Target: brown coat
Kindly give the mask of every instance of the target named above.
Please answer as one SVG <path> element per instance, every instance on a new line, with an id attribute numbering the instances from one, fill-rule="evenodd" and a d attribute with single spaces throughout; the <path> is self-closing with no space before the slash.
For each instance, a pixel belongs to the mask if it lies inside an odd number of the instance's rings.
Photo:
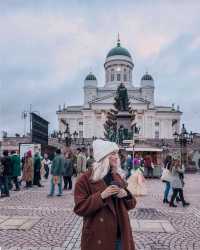
<path id="1" fill-rule="evenodd" d="M 83 217 L 83 223 L 81 243 L 81 250 L 115 250 L 115 245 L 117 230 L 116 215 L 119 219 L 119 224 L 121 233 L 122 247 L 123 250 L 135 250 L 135 245 L 133 240 L 131 228 L 129 219 L 128 210 L 132 209 L 136 206 L 136 201 L 134 197 L 128 198 L 118 199 L 116 205 L 116 211 L 111 197 L 110 197 L 103 201 L 100 194 L 107 188 L 106 183 L 102 180 L 96 182 L 92 182 L 90 178 L 92 172 L 89 170 L 80 177 L 77 182 L 75 188 L 75 203 L 74 212 L 79 215 Z M 117 173 L 112 177 L 124 188 L 126 188 L 126 184 Z"/>
<path id="2" fill-rule="evenodd" d="M 31 157 L 27 157 L 29 158 L 25 159 L 25 163 L 23 169 L 23 173 L 22 180 L 28 182 L 33 181 L 34 170 L 33 163 L 33 159 Z"/>

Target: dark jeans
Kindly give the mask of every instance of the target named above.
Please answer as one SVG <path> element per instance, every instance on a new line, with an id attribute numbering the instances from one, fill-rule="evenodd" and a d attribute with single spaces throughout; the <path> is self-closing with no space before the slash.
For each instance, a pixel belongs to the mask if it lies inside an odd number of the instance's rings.
<path id="1" fill-rule="evenodd" d="M 174 189 L 173 187 L 173 193 L 171 199 L 170 204 L 174 204 L 174 200 L 175 200 L 178 194 L 179 194 L 180 199 L 183 205 L 184 203 L 185 205 L 185 201 L 183 193 L 183 189 L 176 188 Z"/>
<path id="2" fill-rule="evenodd" d="M 40 171 L 35 171 L 34 174 L 34 179 L 33 184 L 38 186 L 42 185 L 40 183 L 41 176 L 40 175 Z"/>
<path id="3" fill-rule="evenodd" d="M 8 176 L 0 176 L 0 183 L 1 195 L 6 194 L 4 195 L 9 195 L 9 184 L 8 186 L 9 183 Z"/>
<path id="4" fill-rule="evenodd" d="M 167 200 L 168 198 L 169 193 L 170 189 L 170 182 L 166 181 L 164 181 L 166 185 L 164 193 L 164 199 Z"/>
<path id="5" fill-rule="evenodd" d="M 47 165 L 43 168 L 45 169 L 45 173 L 44 178 L 47 179 L 48 179 L 49 173 L 49 167 Z"/>
<path id="6" fill-rule="evenodd" d="M 64 189 L 68 189 L 71 190 L 72 188 L 72 179 L 71 178 L 73 177 L 69 176 L 63 176 L 64 182 Z M 69 189 L 68 187 L 69 184 Z"/>
<path id="7" fill-rule="evenodd" d="M 9 190 L 12 190 L 13 187 L 12 178 L 11 176 L 8 176 L 8 186 Z"/>
<path id="8" fill-rule="evenodd" d="M 115 245 L 115 250 L 122 250 L 122 247 L 121 240 L 116 240 Z"/>
<path id="9" fill-rule="evenodd" d="M 32 187 L 32 181 L 26 181 L 26 187 Z"/>
<path id="10" fill-rule="evenodd" d="M 153 168 L 151 167 L 147 167 L 147 177 L 153 178 Z"/>
<path id="11" fill-rule="evenodd" d="M 12 177 L 12 179 L 15 185 L 17 191 L 18 189 L 19 191 L 19 183 L 18 178 L 19 177 L 16 176 Z"/>

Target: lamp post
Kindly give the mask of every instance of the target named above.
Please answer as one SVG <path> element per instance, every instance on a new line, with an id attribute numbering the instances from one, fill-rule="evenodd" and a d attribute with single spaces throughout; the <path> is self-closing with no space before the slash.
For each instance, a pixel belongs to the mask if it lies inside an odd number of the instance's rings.
<path id="1" fill-rule="evenodd" d="M 75 130 L 73 134 L 74 143 L 76 144 L 78 136 L 78 132 Z"/>
<path id="2" fill-rule="evenodd" d="M 71 144 L 71 135 L 69 129 L 69 125 L 67 122 L 66 127 L 66 128 L 64 132 L 64 136 L 66 145 L 68 148 Z"/>
<path id="3" fill-rule="evenodd" d="M 163 150 L 163 155 L 162 153 L 163 157 L 163 159 L 164 161 L 169 151 L 168 146 L 169 148 L 168 142 L 167 144 L 163 138 L 161 141 L 161 146 Z"/>
<path id="4" fill-rule="evenodd" d="M 60 131 L 57 133 L 58 141 L 61 142 L 62 138 L 62 132 Z"/>
<path id="5" fill-rule="evenodd" d="M 67 122 L 66 127 L 66 128 L 64 132 L 59 131 L 57 135 L 59 143 L 60 142 L 62 142 L 62 140 L 65 141 L 66 147 L 69 147 L 70 146 L 72 141 L 71 139 L 71 135 L 69 130 L 69 126 Z"/>
<path id="6" fill-rule="evenodd" d="M 135 144 L 135 139 L 139 139 L 138 138 L 140 130 L 140 127 L 137 127 L 136 123 L 132 128 L 132 136 L 133 134 L 132 139 L 133 154 L 133 158 L 134 158 Z"/>
<path id="7" fill-rule="evenodd" d="M 189 134 L 187 131 L 184 124 L 183 124 L 181 129 L 181 133 L 174 132 L 174 139 L 175 143 L 180 145 L 181 160 L 181 164 L 184 164 L 187 170 L 188 166 L 188 162 L 187 149 L 187 145 L 192 144 L 193 142 L 193 135 L 192 130 Z"/>

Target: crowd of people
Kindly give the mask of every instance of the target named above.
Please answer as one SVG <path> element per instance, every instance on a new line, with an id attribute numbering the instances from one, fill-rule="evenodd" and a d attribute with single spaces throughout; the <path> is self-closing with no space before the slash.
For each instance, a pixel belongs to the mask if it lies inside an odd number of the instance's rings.
<path id="1" fill-rule="evenodd" d="M 59 149 L 57 149 L 53 160 L 51 161 L 46 153 L 42 158 L 38 151 L 33 156 L 31 151 L 27 152 L 21 160 L 19 156 L 14 150 L 9 155 L 9 152 L 5 150 L 0 160 L 0 185 L 1 197 L 9 197 L 10 193 L 10 190 L 16 191 L 20 191 L 21 188 L 30 188 L 34 186 L 43 187 L 41 183 L 41 179 L 48 180 L 50 176 L 50 189 L 48 197 L 54 196 L 56 186 L 58 189 L 57 196 L 62 196 L 64 190 L 72 190 L 73 184 L 73 176 L 78 177 L 84 173 L 90 168 L 92 167 L 95 160 L 92 152 L 83 147 L 75 150 L 69 150 L 64 153 Z M 145 180 L 146 177 L 152 178 L 154 165 L 150 154 L 148 154 L 143 157 L 139 153 L 135 153 L 134 157 L 124 150 L 119 150 L 119 158 L 124 177 L 127 181 L 129 189 L 133 195 L 137 196 L 146 195 L 147 191 Z M 169 156 L 167 156 L 163 164 L 164 168 L 161 179 L 165 184 L 164 196 L 163 203 L 167 203 L 172 207 L 176 207 L 175 201 L 177 202 L 181 201 L 184 207 L 189 205 L 189 203 L 185 201 L 183 189 L 184 185 L 184 166 L 181 166 L 180 161 Z M 146 167 L 146 175 L 144 179 L 144 171 Z M 169 198 L 170 190 L 172 190 L 171 195 L 170 200 Z"/>
<path id="2" fill-rule="evenodd" d="M 20 156 L 15 152 L 17 151 L 11 151 L 10 155 L 6 149 L 3 153 L 3 155 L 0 159 L 0 185 L 1 197 L 9 197 L 10 195 L 10 190 L 16 191 L 20 191 L 22 187 L 22 182 L 26 183 L 25 184 L 25 187 L 28 188 L 32 187 L 32 185 L 36 185 L 41 187 L 40 180 L 41 159 L 38 153 L 37 152 L 33 158 L 32 155 L 31 151 L 28 151 L 23 159 L 20 159 Z"/>
<path id="3" fill-rule="evenodd" d="M 69 150 L 63 153 L 60 149 L 56 150 L 54 159 L 51 161 L 46 153 L 45 153 L 43 157 L 37 152 L 33 155 L 31 150 L 27 151 L 21 160 L 20 157 L 14 150 L 10 154 L 6 149 L 3 153 L 3 155 L 0 159 L 0 183 L 1 197 L 10 197 L 10 190 L 16 191 L 20 191 L 21 188 L 31 188 L 34 186 L 42 187 L 41 180 L 48 180 L 50 175 L 50 191 L 47 197 L 53 197 L 55 190 L 55 186 L 58 186 L 58 191 L 57 196 L 61 196 L 64 190 L 71 190 L 73 185 L 72 181 L 72 177 L 78 177 L 92 167 L 94 161 L 93 152 L 84 148 L 78 148 L 74 150 Z M 125 151 L 119 151 L 119 156 L 124 176 L 127 180 L 134 195 L 142 195 L 146 194 L 143 172 L 144 172 L 144 167 L 148 167 L 149 161 L 148 156 L 144 159 L 140 156 L 136 154 L 134 158 Z"/>
<path id="4" fill-rule="evenodd" d="M 27 151 L 21 159 L 19 155 L 16 151 L 12 151 L 9 153 L 6 149 L 0 159 L 0 185 L 1 197 L 10 197 L 10 191 L 19 191 L 23 188 L 29 189 L 34 186 L 43 187 L 41 183 L 41 179 L 48 180 L 51 174 L 50 187 L 50 192 L 48 197 L 55 195 L 54 194 L 55 185 L 58 185 L 58 196 L 62 195 L 63 190 L 72 190 L 72 176 L 78 176 L 92 166 L 93 161 L 93 157 L 91 154 L 87 155 L 87 150 L 84 148 L 78 148 L 72 152 L 72 150 L 68 151 L 63 154 L 60 149 L 57 149 L 52 161 L 49 158 L 48 154 L 45 153 L 43 158 L 38 151 L 33 155 L 31 150 Z M 62 184 L 64 181 L 64 187 Z"/>

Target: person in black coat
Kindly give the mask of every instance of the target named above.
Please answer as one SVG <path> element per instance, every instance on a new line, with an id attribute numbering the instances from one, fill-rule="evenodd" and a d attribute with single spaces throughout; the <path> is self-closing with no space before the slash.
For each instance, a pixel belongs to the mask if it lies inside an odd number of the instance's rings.
<path id="1" fill-rule="evenodd" d="M 41 160 L 40 156 L 38 152 L 35 153 L 34 162 L 34 177 L 33 184 L 39 186 L 37 187 L 42 187 L 42 185 L 40 183 L 41 177 L 40 173 L 41 167 Z"/>
<path id="2" fill-rule="evenodd" d="M 8 156 L 8 152 L 6 149 L 3 153 L 3 157 L 1 159 L 2 171 L 3 169 L 0 179 L 0 185 L 1 193 L 1 197 L 9 197 L 9 176 L 11 176 L 12 170 L 12 165 L 10 157 Z"/>
<path id="3" fill-rule="evenodd" d="M 67 189 L 71 190 L 72 188 L 72 184 L 73 168 L 73 157 L 71 152 L 67 152 L 69 153 L 66 153 L 65 157 L 64 170 L 63 174 L 64 186 L 64 190 L 68 190 Z"/>

